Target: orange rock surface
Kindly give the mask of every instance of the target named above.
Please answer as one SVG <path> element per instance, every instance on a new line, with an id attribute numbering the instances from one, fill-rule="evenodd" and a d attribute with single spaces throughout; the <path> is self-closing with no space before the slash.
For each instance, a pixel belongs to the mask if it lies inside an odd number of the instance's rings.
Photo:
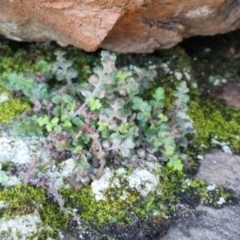
<path id="1" fill-rule="evenodd" d="M 179 42 L 184 38 L 197 35 L 210 35 L 232 31 L 240 27 L 240 2 L 235 0 L 30 0 L 0 0 L 0 33 L 8 38 L 20 41 L 56 41 L 62 45 L 66 45 L 71 44 L 87 51 L 94 51 L 99 48 L 103 48 L 119 52 L 134 52 L 138 53 L 143 52 L 150 52 L 160 48 L 170 48 Z"/>

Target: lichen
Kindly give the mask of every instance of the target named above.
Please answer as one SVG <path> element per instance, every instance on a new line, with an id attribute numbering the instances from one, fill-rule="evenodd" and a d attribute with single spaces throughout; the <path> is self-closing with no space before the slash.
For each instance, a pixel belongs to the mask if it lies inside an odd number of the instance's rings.
<path id="1" fill-rule="evenodd" d="M 39 239 L 38 237 L 40 232 L 47 229 L 47 226 L 44 226 L 43 222 L 41 220 L 39 215 L 37 211 L 34 212 L 34 213 L 21 216 L 16 216 L 13 218 L 9 219 L 1 218 L 0 221 L 0 235 L 1 239 L 25 240 L 30 238 L 33 239 L 37 237 Z"/>

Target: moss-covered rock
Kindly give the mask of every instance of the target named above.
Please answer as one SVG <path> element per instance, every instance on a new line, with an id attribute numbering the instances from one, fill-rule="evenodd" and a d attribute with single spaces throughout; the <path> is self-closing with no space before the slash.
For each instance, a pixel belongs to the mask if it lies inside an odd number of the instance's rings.
<path id="1" fill-rule="evenodd" d="M 0 224 L 0 233 L 1 239 L 25 239 L 29 238 L 34 239 L 35 236 L 37 240 L 38 239 L 47 239 L 47 237 L 57 237 L 59 229 L 66 229 L 67 224 L 70 219 L 69 215 L 60 212 L 57 204 L 48 201 L 46 194 L 43 188 L 38 188 L 28 185 L 21 184 L 14 187 L 7 189 L 2 189 L 0 193 L 0 204 L 1 202 L 0 215 L 1 219 Z"/>
<path id="2" fill-rule="evenodd" d="M 92 239 L 99 239 L 97 234 L 104 232 L 109 239 L 121 239 L 119 231 L 126 233 L 135 229 L 144 231 L 144 236 L 150 236 L 152 231 L 152 235 L 159 237 L 161 226 L 167 229 L 169 218 L 177 216 L 177 204 L 184 204 L 194 207 L 199 203 L 207 204 L 215 207 L 219 207 L 230 201 L 230 194 L 220 186 L 210 185 L 202 180 L 191 177 L 187 174 L 196 170 L 198 165 L 197 156 L 200 151 L 202 155 L 206 149 L 218 145 L 217 142 L 226 142 L 233 151 L 239 152 L 240 131 L 239 124 L 239 112 L 235 109 L 210 100 L 202 100 L 207 94 L 202 94 L 200 88 L 196 88 L 197 84 L 202 87 L 206 82 L 202 85 L 199 71 L 203 71 L 202 63 L 198 63 L 187 55 L 185 51 L 180 48 L 158 52 L 150 55 L 129 56 L 119 56 L 118 64 L 122 66 L 132 64 L 142 67 L 151 67 L 156 69 L 158 76 L 144 95 L 143 99 L 149 99 L 154 91 L 159 86 L 164 86 L 166 99 L 164 110 L 171 111 L 174 100 L 174 90 L 181 80 L 185 80 L 190 88 L 191 100 L 189 104 L 189 112 L 198 134 L 195 142 L 189 145 L 187 150 L 180 147 L 179 152 L 185 153 L 181 156 L 184 160 L 184 154 L 191 154 L 191 158 L 186 158 L 184 171 L 176 171 L 165 165 L 159 168 L 156 174 L 157 184 L 149 184 L 152 175 L 148 174 L 138 187 L 132 188 L 129 184 L 130 179 L 127 174 L 133 173 L 135 169 L 131 169 L 125 173 L 125 179 L 113 174 L 109 180 L 108 187 L 100 190 L 101 196 L 97 198 L 92 186 L 83 186 L 79 191 L 76 182 L 72 185 L 76 187 L 62 186 L 57 190 L 64 203 L 64 207 L 56 202 L 56 195 L 50 196 L 46 189 L 43 181 L 41 187 L 21 184 L 10 188 L 1 187 L 0 198 L 0 216 L 5 221 L 14 220 L 16 216 L 23 217 L 28 215 L 28 219 L 35 216 L 37 232 L 28 233 L 29 238 L 36 236 L 40 239 L 47 239 L 47 237 L 58 238 L 59 231 L 65 231 L 68 227 L 72 230 L 74 223 L 79 227 L 84 222 L 87 227 L 81 229 L 78 233 L 84 235 L 87 231 L 91 232 Z M 0 62 L 3 73 L 0 78 L 6 80 L 11 72 L 31 72 L 38 76 L 42 76 L 50 71 L 49 66 L 55 59 L 54 51 L 61 49 L 53 45 L 22 45 L 25 49 L 15 52 L 16 46 L 0 44 Z M 73 67 L 80 71 L 78 82 L 84 81 L 88 78 L 96 61 L 96 54 L 88 54 L 70 47 L 66 49 L 66 58 L 73 60 Z M 9 123 L 12 118 L 20 114 L 29 107 L 29 104 L 18 99 L 12 99 L 9 94 L 9 99 L 5 99 L 0 105 L 0 122 Z M 6 175 L 14 172 L 12 166 L 2 169 Z M 53 168 L 61 168 L 57 161 L 56 164 L 52 164 L 50 171 L 55 178 Z M 45 174 L 49 169 L 44 165 L 41 174 Z M 151 189 L 145 194 L 143 193 L 148 183 Z M 221 72 L 215 73 L 211 70 L 211 75 L 215 76 Z M 56 83 L 53 75 L 51 85 Z M 212 142 L 214 136 L 218 137 L 217 141 Z M 81 219 L 81 223 L 72 219 Z M 2 239 L 7 239 L 6 235 L 2 235 Z M 14 234 L 9 229 L 7 234 Z M 95 184 L 99 184 L 99 180 L 95 180 Z M 120 167 L 115 166 L 113 171 Z M 135 174 L 136 180 L 139 175 Z M 67 182 L 62 180 L 62 184 Z"/>
<path id="3" fill-rule="evenodd" d="M 221 147 L 221 142 L 228 146 L 235 152 L 239 152 L 240 138 L 240 113 L 238 109 L 224 105 L 219 102 L 208 100 L 199 100 L 198 102 L 196 101 L 190 102 L 189 107 L 189 113 L 193 120 L 194 126 L 197 130 L 198 134 L 197 138 L 194 144 L 203 149 L 209 149 L 209 147 L 214 146 Z"/>

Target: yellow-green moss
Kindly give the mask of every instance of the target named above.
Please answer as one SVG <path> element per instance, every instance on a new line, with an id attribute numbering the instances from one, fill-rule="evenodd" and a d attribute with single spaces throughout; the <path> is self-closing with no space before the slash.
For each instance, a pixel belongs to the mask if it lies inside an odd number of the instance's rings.
<path id="1" fill-rule="evenodd" d="M 66 201 L 66 205 L 75 208 L 73 207 L 79 206 L 79 212 L 80 218 L 85 220 L 95 225 L 100 225 L 117 222 L 126 221 L 128 217 L 129 211 L 136 203 L 140 196 L 136 193 L 132 193 L 125 201 L 119 200 L 96 201 L 94 196 L 90 187 L 85 187 L 79 191 L 71 189 L 65 189 L 61 191 Z"/>
<path id="2" fill-rule="evenodd" d="M 192 189 L 194 194 L 198 196 L 201 203 L 207 205 L 213 206 L 218 208 L 223 206 L 222 205 L 219 201 L 221 198 L 224 199 L 224 203 L 230 202 L 231 200 L 231 196 L 228 190 L 227 190 L 222 186 L 213 185 L 212 190 L 211 188 L 207 189 L 210 185 L 209 183 L 204 180 L 196 178 L 194 179 L 189 180 L 187 185 L 183 184 L 182 186 L 182 190 L 187 192 L 191 189 Z"/>
<path id="3" fill-rule="evenodd" d="M 197 131 L 198 135 L 196 140 L 195 145 L 200 146 L 203 144 L 207 147 L 211 147 L 211 139 L 216 136 L 218 137 L 219 141 L 229 141 L 231 149 L 237 152 L 240 152 L 240 114 L 239 110 L 232 107 L 229 107 L 218 102 L 214 101 L 206 100 L 208 101 L 190 102 L 189 105 L 189 113 L 194 122 L 194 126 Z"/>
<path id="4" fill-rule="evenodd" d="M 9 123 L 11 122 L 12 118 L 16 117 L 22 113 L 29 108 L 30 108 L 30 105 L 26 102 L 24 102 L 19 99 L 10 99 L 5 101 L 1 103 L 0 104 L 0 122 Z"/>
<path id="5" fill-rule="evenodd" d="M 93 195 L 91 187 L 85 187 L 78 191 L 70 188 L 61 190 L 61 194 L 65 201 L 66 207 L 75 208 L 77 207 L 80 218 L 85 220 L 95 226 L 99 226 L 116 223 L 118 224 L 122 223 L 131 225 L 133 214 L 140 220 L 146 220 L 154 216 L 160 219 L 164 219 L 167 216 L 174 214 L 175 208 L 175 204 L 177 199 L 176 194 L 181 184 L 180 177 L 184 177 L 184 173 L 179 173 L 165 166 L 163 170 L 164 173 L 162 181 L 162 194 L 150 193 L 145 198 L 141 197 L 139 193 L 128 188 L 127 186 L 127 182 L 120 188 L 108 189 L 105 194 L 106 200 L 97 201 Z M 124 189 L 127 193 L 127 199 L 121 199 L 121 198 Z"/>
<path id="6" fill-rule="evenodd" d="M 190 185 L 185 183 L 186 176 L 184 173 L 175 171 L 168 167 L 164 167 L 162 179 L 162 195 L 149 194 L 146 198 L 141 198 L 138 193 L 132 192 L 126 200 L 120 200 L 114 196 L 112 197 L 116 200 L 96 201 L 90 187 L 85 187 L 80 190 L 76 190 L 72 188 L 64 189 L 60 191 L 65 201 L 65 207 L 72 209 L 77 209 L 80 219 L 87 221 L 90 225 L 97 226 L 101 226 L 115 224 L 124 224 L 131 225 L 132 221 L 132 215 L 136 216 L 141 220 L 146 220 L 152 217 L 159 219 L 176 214 L 176 204 L 183 201 L 178 194 L 184 192 L 186 196 L 192 194 L 197 196 L 204 204 L 208 204 L 219 207 L 217 202 L 221 196 L 228 202 L 230 196 L 226 190 L 221 187 L 217 187 L 215 191 L 207 191 L 208 183 L 202 180 L 197 179 L 189 180 Z M 59 230 L 63 231 L 67 229 L 71 218 L 69 214 L 62 212 L 58 204 L 48 200 L 44 189 L 34 187 L 30 185 L 22 184 L 11 188 L 0 191 L 0 200 L 8 204 L 8 208 L 0 208 L 0 217 L 12 218 L 12 216 L 30 214 L 37 210 L 44 224 L 50 226 L 52 230 L 45 231 L 41 233 L 39 239 L 44 239 L 56 236 Z"/>
<path id="7" fill-rule="evenodd" d="M 66 229 L 70 220 L 70 215 L 62 212 L 57 204 L 48 200 L 44 188 L 39 188 L 24 184 L 21 184 L 14 187 L 7 189 L 1 189 L 0 194 L 0 200 L 7 204 L 7 207 L 1 208 L 0 211 L 0 218 L 13 218 L 16 216 L 20 216 L 33 213 L 36 209 L 39 213 L 43 223 L 51 227 L 51 230 L 42 232 L 39 239 L 46 239 L 46 236 L 54 236 L 58 233 L 59 229 Z"/>
<path id="8" fill-rule="evenodd" d="M 9 218 L 16 215 L 22 216 L 23 215 L 33 213 L 36 208 L 38 204 L 43 202 L 47 199 L 44 195 L 44 190 L 42 189 L 37 189 L 27 185 L 21 185 L 23 184 L 19 185 L 9 189 L 5 189 L 0 192 L 0 201 L 3 201 L 8 204 L 8 205 L 7 209 L 2 209 L 0 210 L 1 214 L 1 217 L 4 217 Z"/>

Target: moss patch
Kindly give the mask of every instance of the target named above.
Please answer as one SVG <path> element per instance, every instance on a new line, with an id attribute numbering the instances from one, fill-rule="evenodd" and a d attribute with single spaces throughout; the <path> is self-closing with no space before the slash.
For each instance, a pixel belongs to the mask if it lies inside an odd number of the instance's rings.
<path id="1" fill-rule="evenodd" d="M 27 103 L 22 101 L 23 100 L 17 99 L 10 99 L 1 103 L 0 104 L 0 122 L 9 123 L 11 122 L 12 118 L 13 118 L 19 115 L 29 108 L 31 106 Z"/>
<path id="2" fill-rule="evenodd" d="M 189 113 L 194 122 L 194 126 L 198 132 L 198 136 L 194 144 L 201 148 L 202 145 L 204 145 L 208 148 L 214 145 L 210 140 L 216 136 L 217 136 L 218 140 L 224 142 L 229 142 L 232 150 L 239 153 L 240 139 L 240 113 L 238 109 L 224 105 L 216 101 L 205 100 L 203 101 L 196 101 L 190 102 L 189 107 Z"/>
<path id="3" fill-rule="evenodd" d="M 0 201 L 3 201 L 7 206 L 0 209 L 0 217 L 8 219 L 13 218 L 17 216 L 21 216 L 32 213 L 37 210 L 39 212 L 41 219 L 45 225 L 52 227 L 50 230 L 41 232 L 39 239 L 45 239 L 46 236 L 50 237 L 56 236 L 60 228 L 63 230 L 67 228 L 68 223 L 70 220 L 70 216 L 60 211 L 59 206 L 55 203 L 48 200 L 43 188 L 37 188 L 30 185 L 23 184 L 7 189 L 1 190 L 0 195 Z"/>

